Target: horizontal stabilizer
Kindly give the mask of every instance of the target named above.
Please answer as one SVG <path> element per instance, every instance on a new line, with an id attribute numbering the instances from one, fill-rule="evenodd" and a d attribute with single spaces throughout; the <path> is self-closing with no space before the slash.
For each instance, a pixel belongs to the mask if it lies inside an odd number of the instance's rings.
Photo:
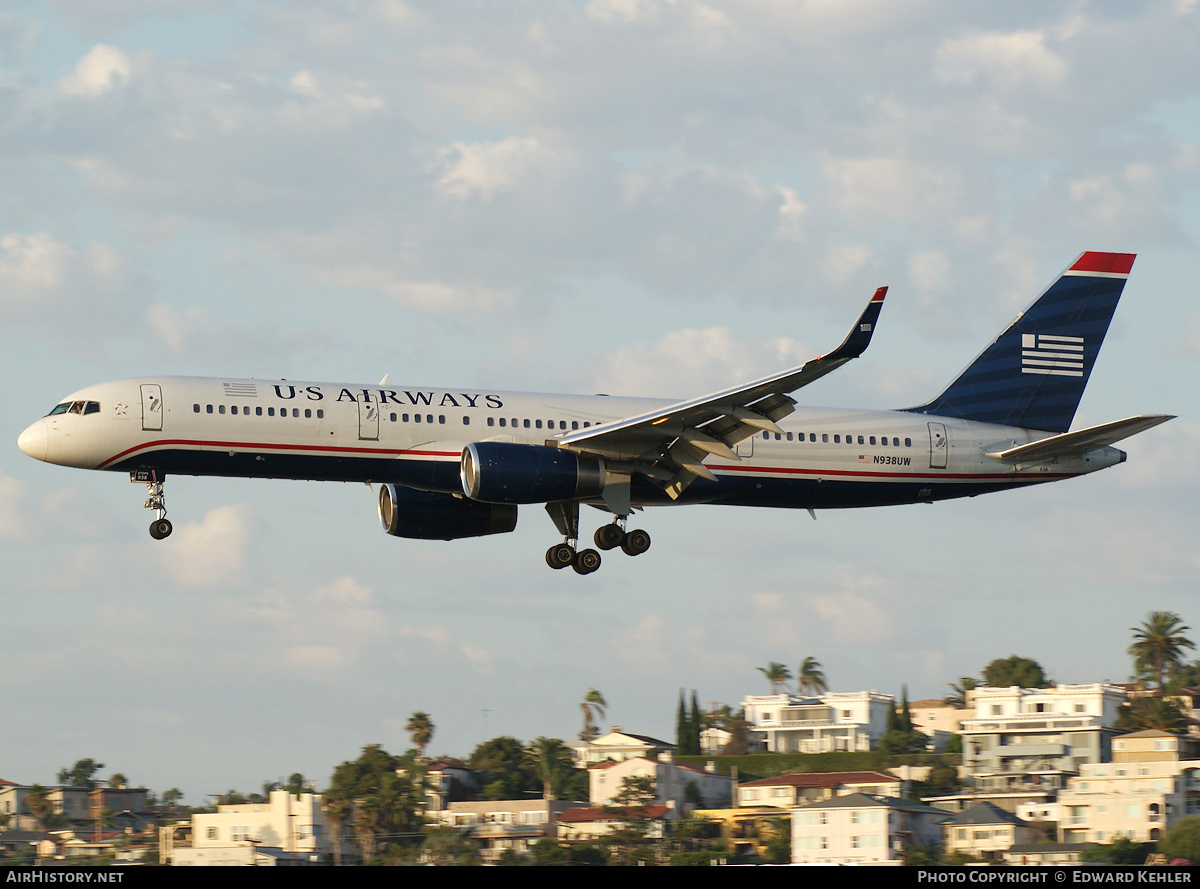
<path id="1" fill-rule="evenodd" d="M 986 453 L 986 457 L 1006 463 L 1035 462 L 1062 457 L 1077 456 L 1110 445 L 1172 419 L 1175 415 L 1143 415 L 1120 420 L 1054 436 L 1000 451 Z"/>

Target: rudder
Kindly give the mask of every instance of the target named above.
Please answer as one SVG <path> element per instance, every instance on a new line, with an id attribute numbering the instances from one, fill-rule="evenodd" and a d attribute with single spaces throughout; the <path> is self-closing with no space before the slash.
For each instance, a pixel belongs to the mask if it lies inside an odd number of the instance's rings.
<path id="1" fill-rule="evenodd" d="M 926 404 L 906 409 L 913 412 L 1043 430 L 1060 433 L 1068 431 L 1136 255 L 1132 254 L 1085 252 L 936 398 Z"/>

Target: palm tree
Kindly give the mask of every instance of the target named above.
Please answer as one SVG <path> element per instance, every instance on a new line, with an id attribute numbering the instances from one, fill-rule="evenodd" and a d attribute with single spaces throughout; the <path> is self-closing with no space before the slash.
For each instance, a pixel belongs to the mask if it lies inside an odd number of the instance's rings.
<path id="1" fill-rule="evenodd" d="M 1196 648 L 1184 634 L 1189 629 L 1175 612 L 1150 612 L 1142 627 L 1130 629 L 1134 634 L 1134 642 L 1127 651 L 1134 659 L 1134 669 L 1139 677 L 1153 676 L 1158 693 L 1162 695 L 1164 684 L 1164 674 L 1173 673 L 1181 664 L 1184 650 Z"/>
<path id="2" fill-rule="evenodd" d="M 784 664 L 777 662 L 770 662 L 767 667 L 756 668 L 765 675 L 771 686 L 771 694 L 778 694 L 780 686 L 789 681 L 792 677 L 790 671 Z"/>
<path id="3" fill-rule="evenodd" d="M 418 757 L 423 759 L 425 747 L 431 740 L 435 727 L 430 716 L 426 712 L 419 711 L 413 713 L 406 725 L 406 730 L 411 734 L 413 742 L 418 750 Z"/>
<path id="4" fill-rule="evenodd" d="M 580 740 L 587 742 L 594 740 L 599 733 L 596 723 L 605 716 L 607 703 L 602 694 L 597 689 L 589 689 L 580 705 L 583 713 L 584 726 L 579 736 Z"/>
<path id="5" fill-rule="evenodd" d="M 967 704 L 967 697 L 969 692 L 979 687 L 980 681 L 972 677 L 961 677 L 958 683 L 947 683 L 954 693 L 942 699 L 942 703 L 948 706 L 960 708 L 965 708 Z"/>
<path id="6" fill-rule="evenodd" d="M 330 829 L 335 866 L 341 866 L 342 852 L 342 829 L 351 809 L 351 802 L 343 795 L 332 790 L 326 792 L 321 798 L 321 806 Z"/>
<path id="7" fill-rule="evenodd" d="M 802 695 L 808 690 L 814 695 L 822 694 L 828 690 L 826 678 L 822 670 L 822 666 L 815 658 L 806 657 L 799 667 L 797 675 L 797 692 Z"/>
<path id="8" fill-rule="evenodd" d="M 570 749 L 559 739 L 540 736 L 526 747 L 524 757 L 527 764 L 531 767 L 543 786 L 543 797 L 546 801 L 555 799 L 553 788 L 554 783 L 574 769 L 574 759 Z"/>

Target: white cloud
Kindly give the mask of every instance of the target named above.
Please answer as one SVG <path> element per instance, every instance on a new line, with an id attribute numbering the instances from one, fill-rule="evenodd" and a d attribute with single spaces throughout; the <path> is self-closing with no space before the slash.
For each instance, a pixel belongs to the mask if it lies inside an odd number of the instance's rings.
<path id="1" fill-rule="evenodd" d="M 968 86 L 981 78 L 1005 87 L 1028 84 L 1045 87 L 1057 86 L 1065 80 L 1069 67 L 1065 59 L 1047 47 L 1045 34 L 1039 31 L 1025 30 L 1006 33 L 992 32 L 947 39 L 938 47 L 936 55 L 936 73 L 941 80 Z"/>
<path id="2" fill-rule="evenodd" d="M 154 552 L 159 556 L 165 570 L 176 582 L 189 587 L 244 586 L 248 583 L 245 571 L 247 557 L 256 535 L 257 518 L 253 508 L 243 504 L 234 504 L 215 508 L 207 512 L 201 520 L 176 525 L 171 536 L 161 541 L 153 541 Z"/>
<path id="3" fill-rule="evenodd" d="M 687 328 L 670 332 L 660 341 L 652 345 L 639 344 L 618 350 L 606 363 L 607 368 L 598 375 L 596 385 L 603 391 L 616 395 L 671 397 L 717 390 L 801 363 L 814 356 L 806 345 L 787 337 L 777 337 L 755 344 L 745 343 L 724 326 L 705 328 Z"/>
<path id="4" fill-rule="evenodd" d="M 442 193 L 459 200 L 468 200 L 474 197 L 487 201 L 501 191 L 509 190 L 536 173 L 544 173 L 546 167 L 554 163 L 554 153 L 534 139 L 513 137 L 494 143 L 472 143 L 457 142 L 441 150 L 437 160 L 442 172 L 436 184 Z"/>
<path id="5" fill-rule="evenodd" d="M 97 44 L 77 62 L 72 74 L 60 80 L 59 87 L 66 94 L 84 96 L 96 96 L 109 91 L 127 86 L 133 73 L 133 65 L 129 57 L 117 48 L 103 44 Z"/>

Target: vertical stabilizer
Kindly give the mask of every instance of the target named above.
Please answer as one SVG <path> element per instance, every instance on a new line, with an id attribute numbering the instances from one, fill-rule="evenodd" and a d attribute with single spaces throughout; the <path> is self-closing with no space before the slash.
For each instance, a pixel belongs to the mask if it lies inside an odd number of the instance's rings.
<path id="1" fill-rule="evenodd" d="M 1068 432 L 1135 257 L 1131 254 L 1085 252 L 1024 312 L 938 397 L 923 405 L 906 409 L 914 412 L 1058 432 Z"/>

